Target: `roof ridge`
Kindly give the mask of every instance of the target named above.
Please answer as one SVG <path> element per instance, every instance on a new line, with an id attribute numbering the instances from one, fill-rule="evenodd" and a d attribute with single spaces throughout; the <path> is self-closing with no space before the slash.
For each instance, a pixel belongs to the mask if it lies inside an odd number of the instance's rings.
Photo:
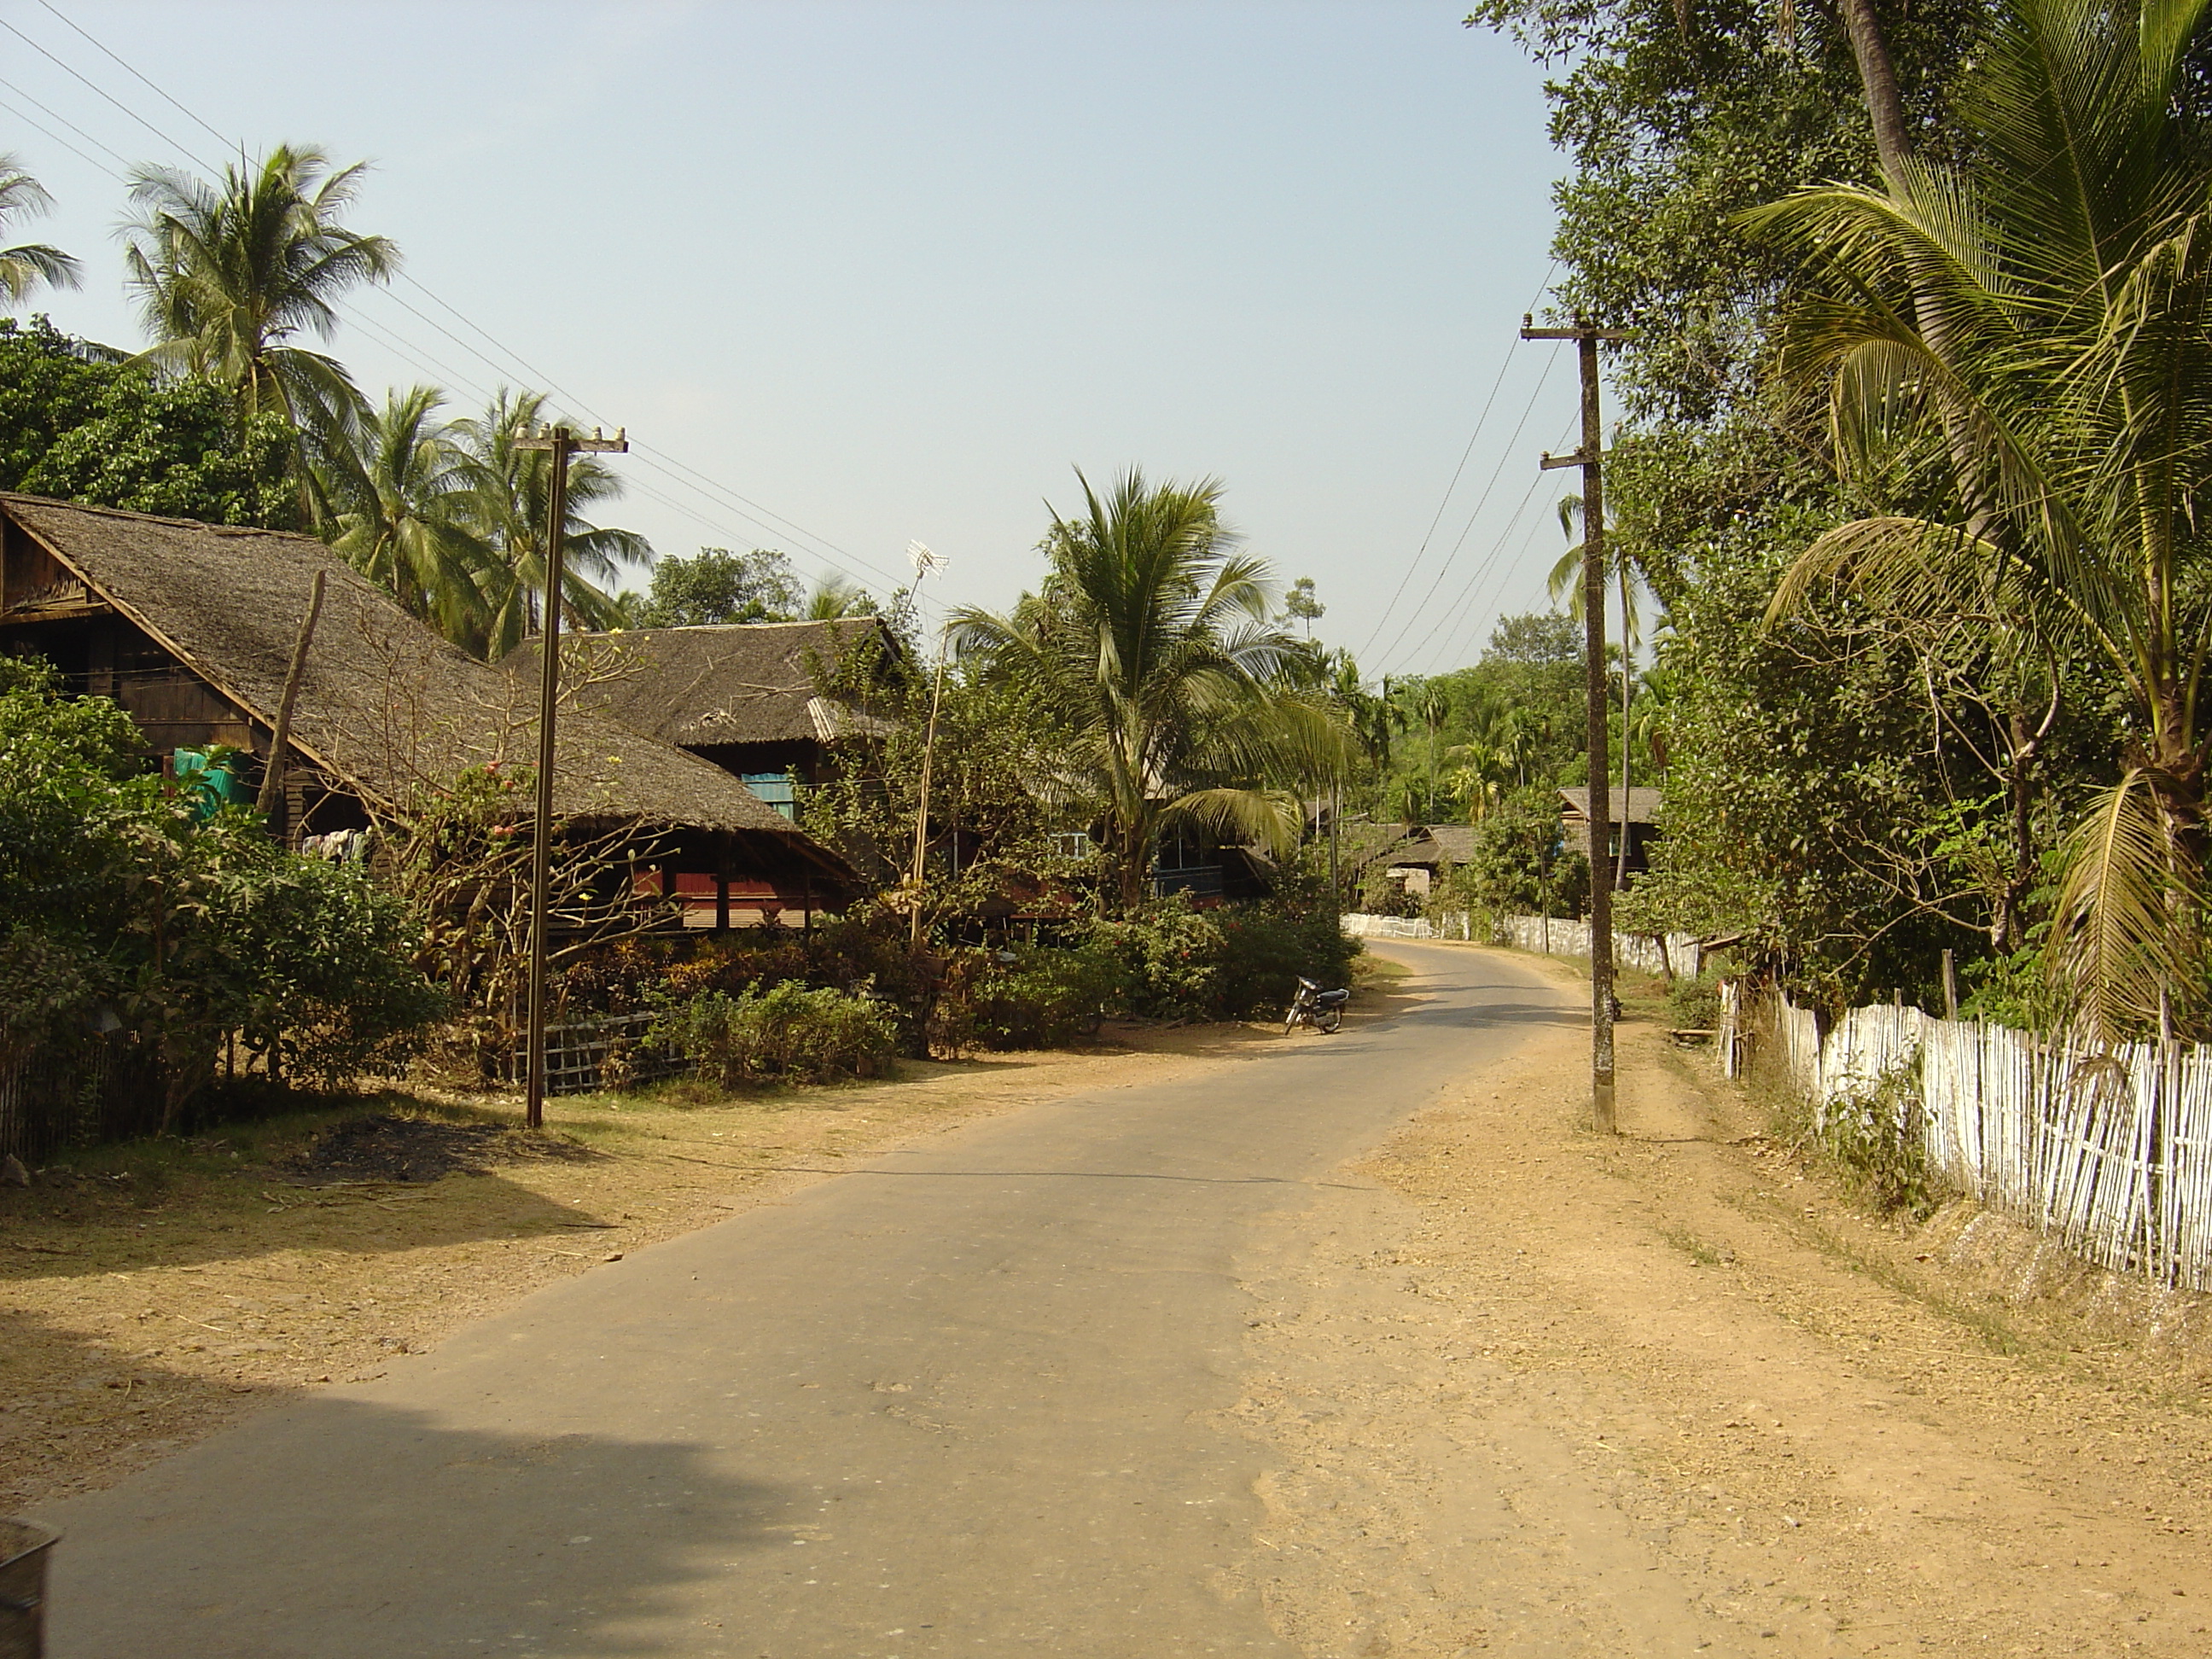
<path id="1" fill-rule="evenodd" d="M 71 512 L 205 532 L 227 536 L 266 536 L 311 544 L 327 551 L 327 544 L 303 532 L 259 526 L 224 525 L 206 520 L 154 514 L 100 504 L 88 503 L 17 491 L 0 490 L 0 503 L 28 503 L 36 507 L 58 508 Z"/>

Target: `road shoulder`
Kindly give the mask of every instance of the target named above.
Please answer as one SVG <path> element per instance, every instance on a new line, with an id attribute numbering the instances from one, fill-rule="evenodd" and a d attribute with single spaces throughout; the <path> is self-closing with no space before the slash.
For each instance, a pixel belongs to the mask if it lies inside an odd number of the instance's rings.
<path id="1" fill-rule="evenodd" d="M 1749 1106 L 1663 1045 L 1654 1024 L 1622 1027 L 1622 1138 L 1607 1143 L 1585 1131 L 1587 1032 L 1543 1032 L 1503 1066 L 1462 1080 L 1407 1129 L 1345 1172 L 1364 1191 L 1321 1190 L 1316 1208 L 1284 1220 L 1243 1264 L 1255 1307 L 1245 1397 L 1231 1419 L 1274 1455 L 1249 1569 L 1278 1627 L 1310 1654 L 1607 1653 L 2203 1653 L 2212 1617 L 2201 1565 L 2212 1449 L 2203 1380 L 2116 1350 L 2070 1352 L 2064 1328 L 2014 1316 L 1966 1275 L 1943 1276 L 1927 1241 L 1863 1218 L 1760 1136 Z"/>

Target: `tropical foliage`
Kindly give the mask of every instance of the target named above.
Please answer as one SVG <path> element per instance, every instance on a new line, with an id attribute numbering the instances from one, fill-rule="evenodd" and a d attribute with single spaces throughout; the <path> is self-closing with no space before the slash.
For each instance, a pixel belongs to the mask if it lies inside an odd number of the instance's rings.
<path id="1" fill-rule="evenodd" d="M 1042 544 L 1049 566 L 1045 581 L 1005 615 L 964 608 L 951 619 L 956 648 L 981 665 L 987 678 L 1022 689 L 1052 739 L 1054 763 L 1037 783 L 1042 794 L 1088 817 L 1114 892 L 1125 908 L 1142 899 L 1161 834 L 1179 825 L 1290 850 L 1300 842 L 1307 795 L 1345 770 L 1353 744 L 1348 722 L 1310 683 L 1310 654 L 1273 620 L 1265 563 L 1241 551 L 1220 515 L 1218 483 L 1151 484 L 1133 469 L 1103 495 L 1083 478 L 1084 512 L 1054 518 Z"/>

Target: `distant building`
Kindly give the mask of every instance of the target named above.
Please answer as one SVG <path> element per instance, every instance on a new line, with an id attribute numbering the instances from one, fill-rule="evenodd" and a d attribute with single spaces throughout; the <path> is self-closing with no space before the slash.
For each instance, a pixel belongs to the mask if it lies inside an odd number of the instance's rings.
<path id="1" fill-rule="evenodd" d="M 1624 834 L 1627 838 L 1628 853 L 1624 870 L 1631 879 L 1649 868 L 1650 849 L 1658 834 L 1656 820 L 1663 793 L 1657 787 L 1638 787 L 1609 790 L 1609 831 L 1607 856 L 1609 866 L 1618 862 Z M 1585 786 L 1560 789 L 1562 832 L 1567 846 L 1590 856 L 1589 791 Z"/>

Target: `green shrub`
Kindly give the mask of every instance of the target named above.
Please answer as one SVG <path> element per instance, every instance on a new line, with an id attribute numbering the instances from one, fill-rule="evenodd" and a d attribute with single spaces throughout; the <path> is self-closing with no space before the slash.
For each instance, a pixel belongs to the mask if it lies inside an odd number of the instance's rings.
<path id="1" fill-rule="evenodd" d="M 1029 1050 L 1060 1046 L 1096 1034 L 1103 1015 L 1125 1000 L 1126 976 L 1121 963 L 1097 948 L 1060 949 L 1033 947 L 1018 951 L 1014 964 L 997 964 L 977 981 L 971 992 L 974 1040 L 984 1048 Z"/>
<path id="2" fill-rule="evenodd" d="M 766 990 L 751 985 L 734 998 L 720 990 L 706 990 L 681 1001 L 664 997 L 661 1012 L 641 1039 L 646 1044 L 670 1048 L 692 1060 L 726 1087 L 769 1079 L 820 1082 L 841 1077 L 872 1077 L 887 1073 L 897 1048 L 897 1026 L 889 1013 L 864 997 L 827 988 L 810 990 L 800 981 L 787 980 Z"/>
<path id="3" fill-rule="evenodd" d="M 1180 894 L 1124 919 L 1097 921 L 1089 928 L 1085 944 L 1115 969 L 1121 983 L 1119 1012 L 1155 1018 L 1231 1019 L 1276 1012 L 1288 1001 L 1298 975 L 1341 986 L 1361 946 L 1343 934 L 1332 908 L 1295 910 L 1279 904 L 1228 906 L 1200 911 Z"/>
<path id="4" fill-rule="evenodd" d="M 1720 1016 L 1720 975 L 1710 970 L 1694 978 L 1678 978 L 1669 990 L 1668 999 L 1670 1017 L 1676 1028 L 1686 1030 L 1711 1030 L 1717 1027 Z"/>
<path id="5" fill-rule="evenodd" d="M 1888 1073 L 1867 1093 L 1829 1103 L 1819 1114 L 1812 1133 L 1823 1158 L 1834 1169 L 1845 1187 L 1875 1210 L 1885 1214 L 1903 1212 L 1916 1220 L 1923 1220 L 1938 1208 L 1947 1194 L 1943 1183 L 1927 1158 L 1915 1061 Z"/>

